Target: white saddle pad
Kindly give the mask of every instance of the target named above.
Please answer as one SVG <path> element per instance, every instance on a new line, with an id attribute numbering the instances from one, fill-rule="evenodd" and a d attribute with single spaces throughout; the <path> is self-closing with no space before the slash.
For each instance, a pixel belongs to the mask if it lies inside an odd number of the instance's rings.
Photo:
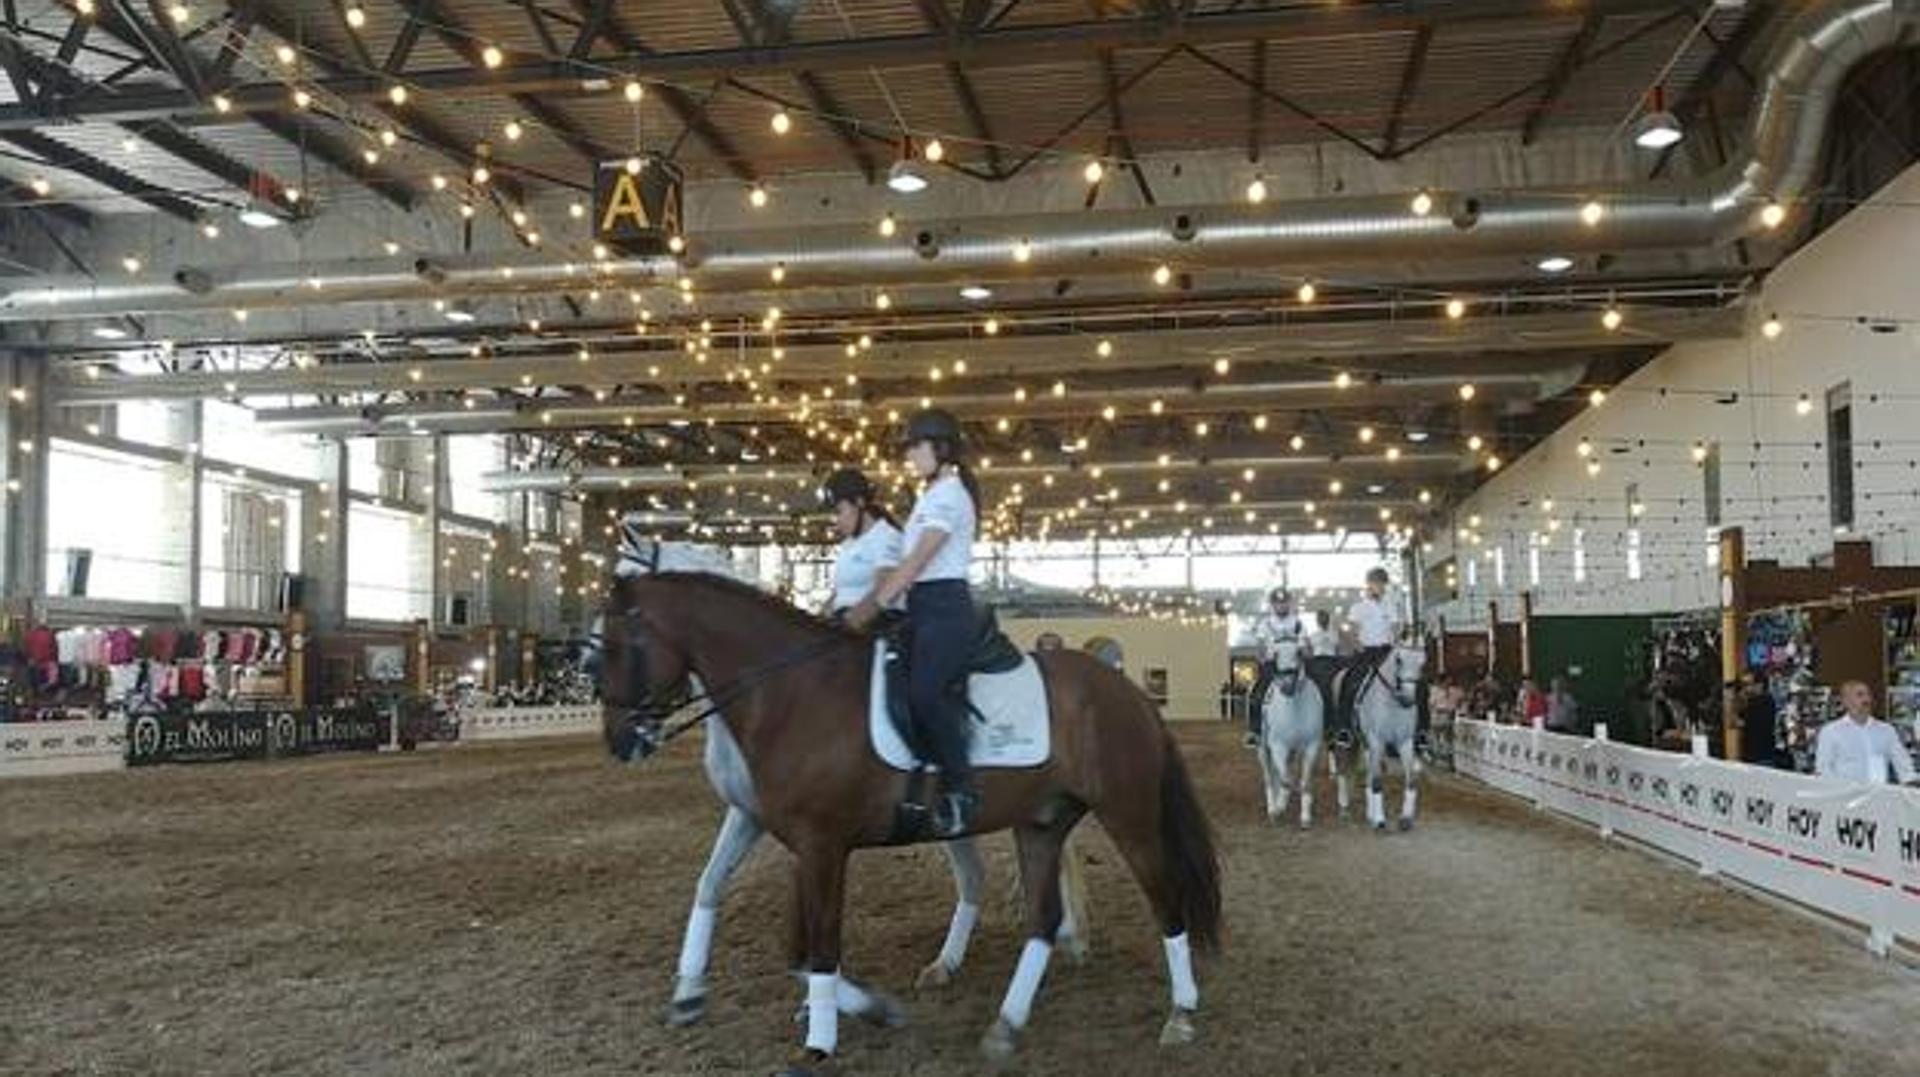
<path id="1" fill-rule="evenodd" d="M 1047 761 L 1050 751 L 1050 725 L 1045 686 L 1038 664 L 1029 654 L 1016 669 L 1002 674 L 969 676 L 968 689 L 971 704 L 986 720 L 969 717 L 970 760 L 975 768 L 1010 768 L 1039 766 Z M 887 765 L 902 772 L 914 769 L 917 761 L 895 727 L 888 710 L 884 642 L 876 641 L 870 680 L 870 734 L 874 752 Z"/>

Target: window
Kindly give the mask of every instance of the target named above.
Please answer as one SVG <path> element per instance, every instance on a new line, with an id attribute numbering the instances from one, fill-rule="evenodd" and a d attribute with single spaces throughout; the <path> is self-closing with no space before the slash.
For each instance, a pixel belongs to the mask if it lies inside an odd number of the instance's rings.
<path id="1" fill-rule="evenodd" d="M 349 506 L 347 589 L 347 617 L 362 620 L 407 621 L 429 617 L 431 601 L 431 541 L 422 515 L 356 503 Z"/>
<path id="2" fill-rule="evenodd" d="M 1497 546 L 1493 551 L 1493 559 L 1495 582 L 1496 588 L 1504 588 L 1506 584 L 1506 570 L 1504 552 L 1504 546 Z"/>
<path id="3" fill-rule="evenodd" d="M 1528 574 L 1529 586 L 1538 587 L 1541 581 L 1541 562 L 1540 535 L 1536 532 L 1530 532 L 1528 540 Z"/>
<path id="4" fill-rule="evenodd" d="M 1836 531 L 1851 528 L 1855 522 L 1853 436 L 1850 383 L 1843 383 L 1827 391 L 1827 408 L 1828 487 L 1831 523 Z"/>
<path id="5" fill-rule="evenodd" d="M 218 474 L 208 474 L 202 483 L 200 604 L 207 607 L 269 612 L 278 610 L 282 576 L 300 570 L 301 501 L 299 494 Z"/>
<path id="6" fill-rule="evenodd" d="M 505 522 L 505 496 L 482 490 L 482 476 L 503 470 L 505 466 L 505 440 L 495 435 L 448 436 L 445 443 L 448 456 L 447 473 L 449 488 L 448 506 L 453 513 L 495 522 Z"/>
<path id="7" fill-rule="evenodd" d="M 290 477 L 312 479 L 322 477 L 324 450 L 312 440 L 302 436 L 274 433 L 256 424 L 253 409 L 222 401 L 209 400 L 202 403 L 202 443 L 204 455 L 210 459 L 239 464 Z"/>
<path id="8" fill-rule="evenodd" d="M 189 590 L 190 536 L 180 522 L 191 517 L 191 480 L 184 465 L 172 464 L 55 439 L 49 443 L 46 572 L 49 594 L 161 603 L 185 603 Z"/>

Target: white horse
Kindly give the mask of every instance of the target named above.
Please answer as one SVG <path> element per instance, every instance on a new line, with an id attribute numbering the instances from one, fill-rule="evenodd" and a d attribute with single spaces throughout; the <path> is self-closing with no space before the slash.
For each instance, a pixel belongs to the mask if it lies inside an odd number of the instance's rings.
<path id="1" fill-rule="evenodd" d="M 729 879 L 765 833 L 757 818 L 753 782 L 738 746 L 722 720 L 712 716 L 705 721 L 706 747 L 704 761 L 710 784 L 728 808 L 706 866 L 701 875 L 684 936 L 668 1018 L 670 1025 L 685 1026 L 699 1021 L 706 1013 L 706 975 L 714 930 Z M 948 985 L 962 966 L 979 913 L 986 868 L 974 838 L 965 838 L 945 843 L 958 891 L 946 938 L 937 956 L 917 974 L 916 989 L 932 989 Z M 1063 853 L 1061 875 L 1064 916 L 1056 945 L 1077 962 L 1087 953 L 1085 895 L 1077 858 L 1071 846 Z M 905 1014 L 896 1000 L 841 975 L 836 999 L 840 1012 L 886 1026 L 900 1025 Z"/>
<path id="2" fill-rule="evenodd" d="M 1399 830 L 1412 830 L 1417 807 L 1419 763 L 1416 747 L 1417 733 L 1417 692 L 1426 659 L 1425 647 L 1416 642 L 1398 644 L 1376 669 L 1365 674 L 1370 681 L 1362 686 L 1355 707 L 1359 728 L 1366 741 L 1367 803 L 1368 822 L 1377 830 L 1386 830 L 1384 769 L 1388 751 L 1397 755 L 1403 768 L 1404 784 Z"/>
<path id="3" fill-rule="evenodd" d="M 1268 819 L 1277 825 L 1287 810 L 1289 795 L 1297 791 L 1300 801 L 1299 826 L 1307 830 L 1312 823 L 1312 777 L 1324 734 L 1324 700 L 1317 684 L 1303 672 L 1300 642 L 1286 638 L 1274 642 L 1268 655 L 1275 669 L 1265 700 L 1260 702 L 1264 720 L 1258 754 L 1263 771 Z M 1293 759 L 1299 757 L 1297 785 L 1293 777 Z"/>

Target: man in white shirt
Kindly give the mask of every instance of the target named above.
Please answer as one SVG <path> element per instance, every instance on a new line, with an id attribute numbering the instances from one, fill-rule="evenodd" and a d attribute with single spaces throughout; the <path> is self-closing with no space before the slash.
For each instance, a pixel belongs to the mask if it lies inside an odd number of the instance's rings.
<path id="1" fill-rule="evenodd" d="M 1858 783 L 1879 783 L 1885 780 L 1890 766 L 1904 785 L 1916 782 L 1915 770 L 1908 751 L 1891 725 L 1872 715 L 1873 696 L 1867 685 L 1856 680 L 1841 685 L 1840 693 L 1845 715 L 1819 729 L 1816 750 L 1816 774 Z"/>
<path id="2" fill-rule="evenodd" d="M 1347 672 L 1341 683 L 1338 704 L 1335 710 L 1334 729 L 1350 730 L 1353 719 L 1353 709 L 1363 686 L 1371 674 L 1391 652 L 1399 630 L 1399 619 L 1386 593 L 1390 578 L 1384 569 L 1376 567 L 1367 572 L 1365 594 L 1347 610 L 1348 630 L 1357 649 L 1346 665 Z"/>
<path id="3" fill-rule="evenodd" d="M 1251 633 L 1259 649 L 1259 675 L 1247 703 L 1247 744 L 1252 747 L 1258 744 L 1263 722 L 1266 695 L 1276 674 L 1273 659 L 1274 645 L 1283 640 L 1301 641 L 1304 627 L 1293 606 L 1290 593 L 1286 587 L 1276 587 L 1270 592 L 1268 609 L 1256 620 Z"/>

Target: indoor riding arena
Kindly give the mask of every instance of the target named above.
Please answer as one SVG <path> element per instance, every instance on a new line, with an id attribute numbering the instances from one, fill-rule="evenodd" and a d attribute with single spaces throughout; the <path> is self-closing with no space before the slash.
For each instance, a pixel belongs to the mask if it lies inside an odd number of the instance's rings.
<path id="1" fill-rule="evenodd" d="M 901 1074 L 1882 1077 L 1920 1068 L 1920 222 L 1920 5 L 1905 0 L 414 0 L 6 0 L 0 34 L 0 1075 Z"/>

